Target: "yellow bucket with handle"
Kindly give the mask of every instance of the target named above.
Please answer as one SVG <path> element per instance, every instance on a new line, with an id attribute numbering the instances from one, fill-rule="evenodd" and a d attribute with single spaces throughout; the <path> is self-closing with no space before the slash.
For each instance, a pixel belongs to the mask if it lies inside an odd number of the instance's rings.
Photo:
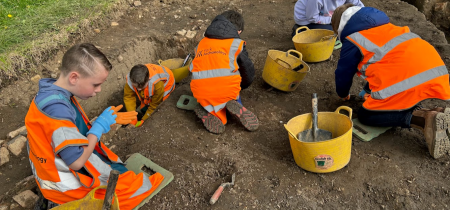
<path id="1" fill-rule="evenodd" d="M 306 26 L 303 26 L 296 29 L 296 35 L 292 39 L 292 40 L 297 51 L 301 52 L 303 55 L 303 60 L 307 62 L 318 62 L 326 60 L 330 57 L 334 49 L 335 43 L 337 37 L 333 31 L 325 29 L 310 29 Z M 306 28 L 306 31 L 301 32 L 299 31 Z"/>
<path id="2" fill-rule="evenodd" d="M 175 82 L 178 83 L 189 75 L 189 66 L 192 61 L 192 60 L 190 57 L 184 66 L 182 66 L 184 61 L 184 59 L 179 58 L 175 58 L 173 59 L 163 60 L 159 60 L 158 63 L 168 68 L 172 71 L 175 78 Z"/>
<path id="3" fill-rule="evenodd" d="M 296 90 L 300 83 L 304 78 L 310 70 L 310 68 L 302 59 L 302 54 L 295 50 L 289 50 L 286 52 L 275 50 L 269 50 L 268 53 L 262 75 L 264 81 L 273 87 L 283 91 L 290 92 Z"/>
<path id="4" fill-rule="evenodd" d="M 106 186 L 100 186 L 96 188 L 95 188 L 88 193 L 84 198 L 66 203 L 56 207 L 52 208 L 52 210 L 74 210 L 78 209 L 101 210 L 103 205 L 104 200 L 95 198 L 95 192 L 99 189 L 105 189 L 108 187 Z M 117 198 L 117 196 L 114 192 L 113 202 L 112 200 L 111 210 L 119 210 L 119 202 Z"/>
<path id="5" fill-rule="evenodd" d="M 299 133 L 305 130 L 311 129 L 312 125 L 312 114 L 310 113 L 297 116 L 288 121 L 284 126 L 288 132 L 291 147 L 296 164 L 305 170 L 317 173 L 326 173 L 336 171 L 344 167 L 349 163 L 351 155 L 352 135 L 353 122 L 352 121 L 352 108 L 345 106 L 341 106 L 334 112 L 318 112 L 318 128 L 332 132 L 332 139 L 324 141 L 314 142 L 303 142 L 302 140 L 297 138 Z M 340 113 L 341 110 L 345 110 L 349 113 L 348 116 Z"/>

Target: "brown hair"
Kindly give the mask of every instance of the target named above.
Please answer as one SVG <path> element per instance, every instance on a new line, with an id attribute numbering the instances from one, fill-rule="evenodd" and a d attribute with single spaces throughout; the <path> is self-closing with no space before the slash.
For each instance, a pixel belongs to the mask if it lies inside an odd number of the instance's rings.
<path id="1" fill-rule="evenodd" d="M 145 85 L 149 80 L 149 71 L 147 67 L 145 65 L 141 64 L 136 64 L 138 65 L 133 66 L 130 72 L 130 78 L 131 82 L 136 84 L 139 86 L 136 88 L 143 88 Z"/>
<path id="2" fill-rule="evenodd" d="M 228 20 L 236 27 L 237 31 L 243 31 L 244 29 L 244 20 L 241 14 L 233 10 L 230 10 L 223 12 L 221 15 L 225 17 Z"/>
<path id="3" fill-rule="evenodd" d="M 350 4 L 352 3 L 349 3 L 345 4 L 336 8 L 332 16 L 331 23 L 333 30 L 336 33 L 338 33 L 338 31 L 340 23 L 341 18 L 343 13 L 349 8 L 356 5 Z"/>
<path id="4" fill-rule="evenodd" d="M 112 70 L 112 65 L 103 53 L 92 44 L 88 43 L 81 43 L 83 44 L 78 44 L 71 47 L 64 55 L 62 60 L 61 73 L 64 75 L 68 75 L 71 71 L 75 71 L 79 73 L 83 76 L 91 76 L 95 74 L 95 69 L 100 65 L 104 67 L 108 71 Z"/>

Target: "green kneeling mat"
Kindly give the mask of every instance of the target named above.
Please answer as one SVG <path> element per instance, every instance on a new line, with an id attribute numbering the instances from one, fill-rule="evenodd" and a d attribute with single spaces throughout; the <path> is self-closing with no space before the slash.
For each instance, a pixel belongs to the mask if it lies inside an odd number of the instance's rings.
<path id="1" fill-rule="evenodd" d="M 181 109 L 190 110 L 194 110 L 198 104 L 197 100 L 193 96 L 185 95 L 181 95 L 180 98 L 177 103 L 177 107 Z"/>
<path id="2" fill-rule="evenodd" d="M 137 174 L 142 172 L 149 176 L 149 174 L 141 170 L 145 165 L 148 169 L 149 168 L 155 172 L 159 172 L 164 178 L 164 179 L 160 185 L 159 185 L 155 191 L 146 198 L 137 206 L 132 210 L 136 210 L 138 209 L 144 205 L 155 195 L 163 188 L 169 184 L 174 178 L 173 174 L 165 169 L 156 164 L 149 159 L 145 157 L 138 153 L 135 153 L 129 157 L 125 163 L 128 170 L 132 171 Z"/>
<path id="3" fill-rule="evenodd" d="M 369 141 L 376 137 L 377 137 L 385 132 L 391 128 L 393 127 L 377 127 L 369 126 L 361 124 L 357 117 L 356 119 L 352 119 L 353 123 L 353 133 L 356 137 L 362 141 Z"/>

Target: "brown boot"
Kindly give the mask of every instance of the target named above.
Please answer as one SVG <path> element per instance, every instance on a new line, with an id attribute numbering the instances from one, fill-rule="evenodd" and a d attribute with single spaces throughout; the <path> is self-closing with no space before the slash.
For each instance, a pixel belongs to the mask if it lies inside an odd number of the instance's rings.
<path id="1" fill-rule="evenodd" d="M 447 152 L 450 146 L 450 142 L 447 133 L 449 117 L 450 115 L 440 112 L 423 109 L 418 110 L 412 112 L 413 116 L 425 118 L 425 124 L 424 128 L 413 124 L 410 126 L 423 130 L 427 146 L 432 157 L 436 159 L 439 158 Z"/>

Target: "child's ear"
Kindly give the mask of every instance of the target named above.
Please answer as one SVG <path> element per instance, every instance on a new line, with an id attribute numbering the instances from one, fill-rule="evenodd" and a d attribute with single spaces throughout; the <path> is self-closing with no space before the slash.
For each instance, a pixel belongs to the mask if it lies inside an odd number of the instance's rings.
<path id="1" fill-rule="evenodd" d="M 80 77 L 81 76 L 78 72 L 74 71 L 73 71 L 69 73 L 68 78 L 70 85 L 75 85 Z"/>
<path id="2" fill-rule="evenodd" d="M 242 30 L 238 30 L 238 31 L 239 36 L 242 32 Z"/>

